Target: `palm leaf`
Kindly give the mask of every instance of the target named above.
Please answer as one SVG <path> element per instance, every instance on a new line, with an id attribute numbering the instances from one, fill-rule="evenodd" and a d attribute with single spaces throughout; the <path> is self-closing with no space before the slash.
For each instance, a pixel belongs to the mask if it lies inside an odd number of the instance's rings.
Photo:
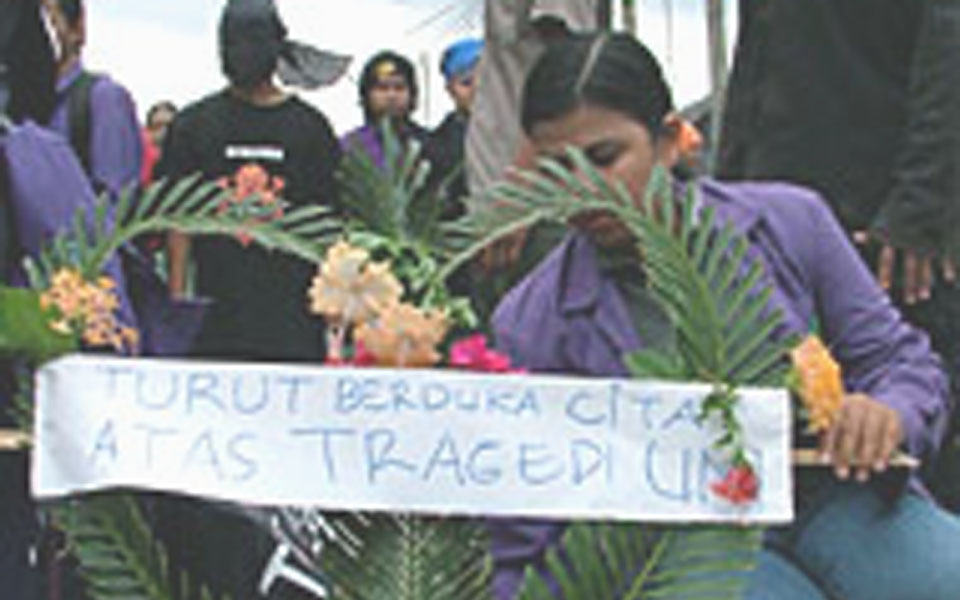
<path id="1" fill-rule="evenodd" d="M 321 262 L 325 248 L 342 228 L 341 222 L 329 209 L 317 206 L 305 206 L 290 211 L 276 221 L 249 221 L 229 213 L 219 214 L 218 210 L 226 198 L 225 193 L 216 183 L 201 182 L 198 175 L 170 183 L 162 181 L 152 184 L 139 196 L 131 190 L 124 191 L 114 207 L 107 195 L 97 199 L 92 212 L 85 208 L 78 211 L 70 229 L 58 236 L 35 260 L 26 260 L 33 288 L 44 288 L 55 270 L 66 265 L 78 267 L 88 278 L 100 273 L 110 257 L 120 248 L 142 234 L 174 230 L 193 235 L 235 235 L 241 232 L 258 244 L 268 249 L 296 256 L 312 262 Z"/>
<path id="2" fill-rule="evenodd" d="M 449 173 L 439 182 L 430 182 L 430 164 L 421 156 L 421 146 L 414 141 L 404 146 L 388 124 L 384 122 L 380 127 L 384 158 L 383 165 L 378 165 L 364 149 L 358 146 L 351 149 L 342 160 L 338 171 L 344 212 L 348 218 L 346 228 L 350 242 L 368 249 L 378 260 L 389 260 L 394 273 L 404 284 L 410 299 L 425 308 L 445 311 L 453 323 L 473 329 L 477 324 L 477 319 L 467 299 L 451 297 L 446 284 L 454 270 L 438 275 L 458 234 L 442 224 L 444 201 L 441 195 L 457 173 Z"/>
<path id="3" fill-rule="evenodd" d="M 177 600 L 190 586 L 186 574 L 175 575 L 171 570 L 164 548 L 155 540 L 133 497 L 124 495 L 112 494 L 91 496 L 71 501 L 54 508 L 54 516 L 58 525 L 66 534 L 69 547 L 80 563 L 80 573 L 86 582 L 87 594 L 95 600 Z M 201 590 L 201 600 L 210 600 L 211 596 L 206 590 Z"/>
<path id="4" fill-rule="evenodd" d="M 728 224 L 719 225 L 712 207 L 700 207 L 693 186 L 678 194 L 665 170 L 656 168 L 639 210 L 623 185 L 610 185 L 580 152 L 571 148 L 568 156 L 576 171 L 576 175 L 556 161 L 541 160 L 539 172 L 521 172 L 517 181 L 500 183 L 489 196 L 469 202 L 469 212 L 460 220 L 447 226 L 459 243 L 442 274 L 448 273 L 503 236 L 542 220 L 565 222 L 582 211 L 607 210 L 618 216 L 635 233 L 652 293 L 661 304 L 678 332 L 677 349 L 667 349 L 683 358 L 683 365 L 672 356 L 664 360 L 652 360 L 649 354 L 632 363 L 634 376 L 685 378 L 694 377 L 712 383 L 749 384 L 780 383 L 786 367 L 785 355 L 793 339 L 772 341 L 769 334 L 778 327 L 781 317 L 769 309 L 770 286 L 763 281 L 763 266 L 748 259 L 748 243 Z M 677 371 L 671 374 L 666 365 L 674 365 Z"/>
<path id="5" fill-rule="evenodd" d="M 391 514 L 351 514 L 337 517 L 342 522 L 346 520 L 354 538 L 351 544 L 339 543 L 328 546 L 321 556 L 323 570 L 332 584 L 334 598 L 350 600 L 466 600 L 490 598 L 490 567 L 482 525 L 466 520 Z"/>
<path id="6" fill-rule="evenodd" d="M 629 524 L 601 524 L 579 523 L 568 528 L 561 543 L 562 552 L 556 548 L 548 552 L 546 563 L 548 571 L 567 600 L 602 598 L 620 598 L 624 600 L 663 598 L 673 600 L 718 600 L 740 598 L 748 576 L 754 564 L 761 537 L 756 530 L 701 526 L 685 528 Z M 554 599 L 545 578 L 530 566 L 526 573 L 519 600 Z"/>
<path id="7" fill-rule="evenodd" d="M 343 207 L 346 214 L 355 218 L 369 231 L 408 244 L 420 243 L 432 247 L 440 230 L 439 224 L 444 202 L 435 189 L 427 186 L 431 165 L 423 158 L 421 145 L 415 140 L 404 146 L 386 121 L 380 127 L 383 150 L 384 165 L 377 165 L 370 155 L 359 145 L 350 149 L 342 159 L 338 172 Z"/>

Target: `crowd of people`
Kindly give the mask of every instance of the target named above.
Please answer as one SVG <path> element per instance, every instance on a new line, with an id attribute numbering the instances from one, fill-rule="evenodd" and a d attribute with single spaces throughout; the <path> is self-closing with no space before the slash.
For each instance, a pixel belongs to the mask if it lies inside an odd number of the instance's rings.
<path id="1" fill-rule="evenodd" d="M 378 167 L 385 166 L 384 133 L 419 144 L 441 188 L 445 219 L 462 216 L 467 195 L 479 196 L 515 168 L 536 168 L 538 158 L 562 158 L 569 147 L 579 148 L 603 177 L 641 198 L 654 167 L 664 167 L 697 188 L 700 201 L 746 237 L 773 290 L 770 303 L 785 316 L 776 338 L 817 329 L 842 366 L 849 395 L 821 446 L 825 469 L 800 473 L 797 522 L 769 530 L 745 596 L 751 599 L 948 600 L 960 589 L 960 466 L 955 459 L 954 399 L 960 391 L 960 301 L 953 261 L 960 253 L 960 83 L 952 71 L 960 56 L 960 0 L 806 0 L 796 3 L 740 2 L 740 27 L 718 152 L 716 178 L 694 176 L 702 137 L 678 114 L 658 59 L 634 36 L 607 32 L 600 0 L 486 0 L 484 39 L 463 39 L 445 49 L 437 66 L 455 108 L 432 131 L 414 121 L 419 92 L 415 65 L 400 53 L 385 49 L 366 60 L 358 82 L 362 124 L 338 139 L 324 113 L 291 91 L 329 85 L 344 73 L 342 58 L 290 39 L 274 0 L 226 0 L 219 25 L 218 44 L 225 86 L 181 108 L 165 100 L 150 107 L 141 126 L 130 93 L 108 75 L 87 70 L 82 62 L 87 7 L 83 0 L 2 0 L 0 15 L 0 272 L 6 284 L 24 284 L 21 262 L 99 194 L 117 198 L 133 186 L 200 173 L 204 179 L 283 198 L 282 210 L 316 203 L 349 213 L 338 192 L 337 167 L 345 153 L 362 152 Z M 537 226 L 502 239 L 478 257 L 468 290 L 512 360 L 532 372 L 625 377 L 624 354 L 660 344 L 673 332 L 643 284 L 643 262 L 623 225 L 606 215 L 589 215 L 566 226 Z M 125 248 L 108 267 L 125 294 L 121 318 L 142 330 L 140 353 L 240 360 L 322 362 L 325 355 L 323 326 L 299 295 L 316 266 L 226 237 L 195 237 L 175 232 Z M 149 516 L 174 563 L 235 598 L 308 598 L 292 585 L 263 590 L 261 574 L 274 548 L 270 534 L 232 510 L 186 498 L 149 498 Z M 0 453 L 0 580 L 10 598 L 84 598 L 83 585 L 29 500 L 24 456 Z M 546 566 L 546 552 L 557 545 L 566 526 L 558 521 L 489 520 L 495 598 L 514 599 L 526 568 L 535 567 L 557 588 Z M 13 394 L 15 361 L 0 362 L 0 405 Z M 908 474 L 889 465 L 898 450 L 920 459 L 925 468 Z M 158 255 L 167 281 L 155 281 Z"/>

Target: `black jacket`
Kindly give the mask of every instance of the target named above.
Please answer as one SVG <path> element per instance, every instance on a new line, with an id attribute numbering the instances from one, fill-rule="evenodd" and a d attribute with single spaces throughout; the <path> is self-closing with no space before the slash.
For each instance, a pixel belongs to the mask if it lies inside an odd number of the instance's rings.
<path id="1" fill-rule="evenodd" d="M 896 244 L 926 253 L 957 252 L 956 230 L 960 208 L 958 185 L 960 153 L 960 0 L 740 0 L 740 34 L 730 83 L 717 175 L 728 178 L 781 179 L 809 185 L 825 195 L 848 230 L 873 229 Z"/>
<path id="2" fill-rule="evenodd" d="M 452 110 L 435 130 L 430 133 L 425 144 L 424 155 L 431 164 L 430 185 L 439 189 L 441 184 L 446 185 L 445 189 L 440 189 L 444 201 L 443 218 L 455 218 L 463 214 L 465 210 L 462 202 L 468 191 L 464 166 L 466 133 L 468 122 L 467 116 Z"/>

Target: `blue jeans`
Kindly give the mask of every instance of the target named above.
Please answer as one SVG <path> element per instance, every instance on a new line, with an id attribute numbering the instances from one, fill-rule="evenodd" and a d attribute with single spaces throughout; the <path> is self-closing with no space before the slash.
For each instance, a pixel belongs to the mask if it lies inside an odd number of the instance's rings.
<path id="1" fill-rule="evenodd" d="M 883 499 L 872 487 L 852 484 L 835 484 L 789 528 L 771 531 L 746 595 L 747 600 L 954 600 L 960 597 L 960 519 L 941 509 L 928 499 L 909 492 L 893 502 Z"/>

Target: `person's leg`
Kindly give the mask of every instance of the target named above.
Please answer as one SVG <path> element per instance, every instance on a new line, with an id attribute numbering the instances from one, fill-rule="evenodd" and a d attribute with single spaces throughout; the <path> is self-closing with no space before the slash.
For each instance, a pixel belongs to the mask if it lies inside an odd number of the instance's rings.
<path id="1" fill-rule="evenodd" d="M 822 587 L 827 597 L 849 600 L 949 600 L 957 597 L 960 586 L 960 519 L 936 506 L 932 501 L 908 492 L 895 501 L 885 501 L 872 487 L 854 484 L 842 484 L 827 492 L 824 500 L 779 539 L 785 555 Z"/>
<path id="2" fill-rule="evenodd" d="M 35 560 L 31 561 L 31 547 L 39 540 L 39 524 L 36 519 L 35 507 L 31 501 L 27 487 L 27 459 L 23 453 L 0 453 L 0 597 L 28 600 L 37 600 L 41 599 L 42 571 Z"/>
<path id="3" fill-rule="evenodd" d="M 775 550 L 767 548 L 761 553 L 754 571 L 750 578 L 744 598 L 748 600 L 828 600 L 807 575 L 799 570 L 790 560 Z"/>

